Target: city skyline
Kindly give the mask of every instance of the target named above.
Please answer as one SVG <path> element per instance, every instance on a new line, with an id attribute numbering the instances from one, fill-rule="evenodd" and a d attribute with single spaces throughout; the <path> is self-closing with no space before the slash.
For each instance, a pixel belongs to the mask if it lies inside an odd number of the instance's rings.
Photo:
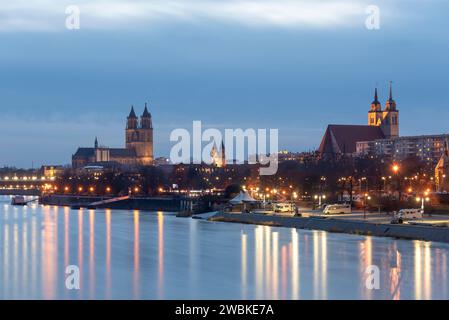
<path id="1" fill-rule="evenodd" d="M 443 2 L 417 3 L 418 10 L 427 14 L 417 17 L 404 1 L 379 1 L 381 20 L 380 30 L 367 30 L 364 24 L 366 17 L 364 10 L 369 1 L 348 1 L 349 7 L 341 6 L 338 17 L 330 22 L 325 15 L 327 1 L 319 1 L 324 7 L 309 9 L 315 12 L 325 12 L 314 16 L 313 23 L 295 14 L 281 26 L 263 11 L 257 17 L 258 21 L 248 21 L 247 9 L 236 6 L 237 18 L 230 20 L 229 15 L 210 14 L 199 17 L 198 8 L 183 12 L 192 19 L 175 19 L 172 12 L 146 23 L 145 15 L 137 19 L 132 13 L 115 25 L 113 16 L 106 22 L 101 20 L 97 11 L 81 11 L 81 30 L 66 30 L 63 23 L 65 15 L 60 18 L 52 11 L 41 9 L 47 25 L 38 28 L 27 25 L 2 24 L 0 29 L 2 68 L 0 95 L 2 104 L 0 148 L 9 152 L 1 154 L 0 165 L 28 167 L 51 163 L 68 164 L 74 149 L 98 138 L 103 145 L 118 146 L 123 140 L 123 119 L 131 105 L 141 108 L 147 100 L 154 120 L 155 156 L 168 156 L 170 150 L 169 133 L 174 128 L 191 128 L 192 121 L 201 120 L 205 127 L 224 128 L 279 128 L 279 148 L 294 151 L 317 149 L 326 125 L 330 123 L 366 124 L 365 111 L 371 103 L 374 87 L 379 86 L 379 99 L 384 105 L 388 94 L 388 81 L 394 81 L 395 99 L 401 112 L 401 135 L 437 134 L 449 132 L 449 126 L 444 120 L 449 114 L 445 85 L 449 76 L 449 65 L 443 57 L 449 52 Z M 22 3 L 15 10 L 4 12 L 8 18 L 13 14 L 30 18 L 27 4 Z M 290 8 L 292 2 L 280 1 L 278 10 Z M 207 12 L 223 12 L 224 8 L 219 7 Z M 145 8 L 144 13 L 153 12 L 155 8 Z M 61 13 L 66 4 L 61 2 Z M 267 0 L 267 7 L 274 4 Z"/>

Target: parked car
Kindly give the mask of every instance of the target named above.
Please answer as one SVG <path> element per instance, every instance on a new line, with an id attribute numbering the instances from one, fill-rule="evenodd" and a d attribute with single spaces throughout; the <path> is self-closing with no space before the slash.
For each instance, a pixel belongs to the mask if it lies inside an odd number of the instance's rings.
<path id="1" fill-rule="evenodd" d="M 352 213 L 352 209 L 350 204 L 333 204 L 331 205 L 327 205 L 324 210 L 323 213 L 324 214 L 348 214 Z"/>

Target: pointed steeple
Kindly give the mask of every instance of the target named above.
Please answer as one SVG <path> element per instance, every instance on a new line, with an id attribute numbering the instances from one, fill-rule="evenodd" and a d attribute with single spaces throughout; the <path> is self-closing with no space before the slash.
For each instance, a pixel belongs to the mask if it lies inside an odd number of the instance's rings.
<path id="1" fill-rule="evenodd" d="M 144 111 L 142 115 L 142 117 L 151 117 L 151 114 L 149 112 L 147 107 L 147 103 L 145 101 L 145 106 Z"/>
<path id="2" fill-rule="evenodd" d="M 382 107 L 381 104 L 378 99 L 378 92 L 377 85 L 375 88 L 374 99 L 371 104 L 371 112 L 380 112 L 382 111 Z"/>
<path id="3" fill-rule="evenodd" d="M 389 101 L 395 101 L 393 100 L 392 89 L 392 81 L 390 81 L 389 94 Z"/>
<path id="4" fill-rule="evenodd" d="M 132 106 L 128 117 L 127 118 L 127 129 L 137 129 L 138 123 L 138 119 L 135 113 L 133 106 Z"/>
<path id="5" fill-rule="evenodd" d="M 145 106 L 144 111 L 141 117 L 141 128 L 146 129 L 152 129 L 152 122 L 151 115 L 148 110 L 147 104 L 145 101 Z"/>
<path id="6" fill-rule="evenodd" d="M 225 147 L 224 142 L 222 139 L 221 148 L 221 162 L 222 166 L 226 166 L 226 158 Z"/>
<path id="7" fill-rule="evenodd" d="M 372 103 L 375 104 L 380 104 L 379 100 L 378 99 L 378 90 L 376 86 L 375 88 L 375 92 L 374 99 Z"/>
<path id="8" fill-rule="evenodd" d="M 389 110 L 396 110 L 396 103 L 393 98 L 392 89 L 392 81 L 390 81 L 389 92 L 389 97 L 386 104 L 386 109 Z"/>
<path id="9" fill-rule="evenodd" d="M 94 146 L 96 150 L 98 147 L 98 140 L 96 136 L 95 139 Z"/>
<path id="10" fill-rule="evenodd" d="M 130 113 L 128 117 L 129 118 L 137 118 L 137 117 L 134 110 L 133 106 L 132 105 Z"/>

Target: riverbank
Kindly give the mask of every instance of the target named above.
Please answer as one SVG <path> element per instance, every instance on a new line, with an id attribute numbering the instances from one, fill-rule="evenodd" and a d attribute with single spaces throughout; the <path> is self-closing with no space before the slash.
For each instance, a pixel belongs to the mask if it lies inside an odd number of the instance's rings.
<path id="1" fill-rule="evenodd" d="M 331 232 L 383 237 L 388 237 L 404 239 L 442 242 L 449 243 L 449 228 L 423 225 L 409 225 L 405 224 L 401 225 L 374 223 L 351 220 L 341 220 L 337 218 L 317 217 L 289 217 L 268 215 L 250 214 L 243 213 L 241 214 L 233 214 L 220 212 L 208 219 L 209 221 L 228 222 L 283 227 L 314 230 L 319 230 Z"/>
<path id="2" fill-rule="evenodd" d="M 166 197 L 128 197 L 116 198 L 110 197 L 90 196 L 58 195 L 52 194 L 40 197 L 39 202 L 44 205 L 66 206 L 75 207 L 85 207 L 95 209 L 101 209 L 132 210 L 155 211 L 180 212 L 187 211 L 192 211 L 194 208 L 194 204 L 192 200 L 181 197 L 176 197 L 172 196 Z M 118 199 L 118 201 L 109 202 L 104 200 L 112 200 L 114 199 Z"/>

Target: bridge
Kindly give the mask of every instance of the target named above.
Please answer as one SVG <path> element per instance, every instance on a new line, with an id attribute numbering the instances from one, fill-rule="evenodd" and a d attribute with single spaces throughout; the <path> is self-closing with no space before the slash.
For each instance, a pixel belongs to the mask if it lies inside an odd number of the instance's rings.
<path id="1" fill-rule="evenodd" d="M 52 182 L 56 179 L 53 177 L 48 177 L 40 176 L 42 177 L 34 176 L 20 176 L 14 175 L 8 176 L 0 176 L 0 194 L 3 195 L 17 194 L 18 195 L 38 195 L 44 190 L 48 189 L 52 186 Z"/>

